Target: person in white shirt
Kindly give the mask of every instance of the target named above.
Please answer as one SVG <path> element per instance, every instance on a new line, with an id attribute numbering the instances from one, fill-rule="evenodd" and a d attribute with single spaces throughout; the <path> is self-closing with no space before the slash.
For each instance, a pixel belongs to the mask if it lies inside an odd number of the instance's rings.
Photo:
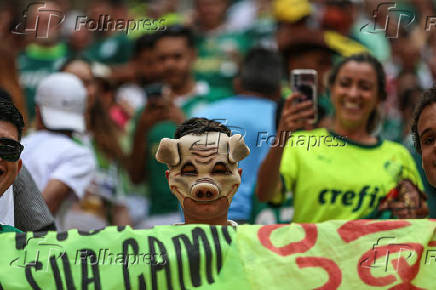
<path id="1" fill-rule="evenodd" d="M 94 157 L 88 147 L 81 145 L 79 141 L 73 137 L 76 133 L 80 134 L 85 132 L 85 123 L 84 116 L 86 101 L 86 91 L 80 79 L 69 73 L 62 72 L 53 74 L 42 80 L 37 89 L 36 96 L 36 123 L 37 131 L 24 138 L 23 143 L 26 149 L 22 156 L 24 163 L 32 175 L 50 210 L 55 217 L 58 230 L 67 230 L 67 215 L 75 201 L 83 197 L 86 189 L 94 175 L 96 165 Z"/>

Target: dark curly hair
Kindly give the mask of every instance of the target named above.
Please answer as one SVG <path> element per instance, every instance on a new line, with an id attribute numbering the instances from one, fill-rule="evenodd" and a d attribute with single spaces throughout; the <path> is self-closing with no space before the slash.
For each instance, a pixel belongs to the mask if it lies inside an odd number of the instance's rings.
<path id="1" fill-rule="evenodd" d="M 3 98 L 4 97 L 0 98 L 0 121 L 8 122 L 12 124 L 16 127 L 18 134 L 18 141 L 20 141 L 22 136 L 22 134 L 24 127 L 24 122 L 23 117 L 19 111 L 12 102 L 8 100 L 9 99 L 5 97 Z M 6 92 L 2 90 L 2 95 L 7 94 Z"/>
<path id="2" fill-rule="evenodd" d="M 350 61 L 354 61 L 360 63 L 366 63 L 372 66 L 376 73 L 377 85 L 377 95 L 380 101 L 385 101 L 387 97 L 386 84 L 386 75 L 382 65 L 376 58 L 371 55 L 367 53 L 358 54 L 352 55 L 342 60 L 333 67 L 328 79 L 328 84 L 331 89 L 336 80 L 338 74 L 341 68 Z M 377 124 L 379 117 L 376 110 L 371 112 L 367 126 L 367 132 L 373 132 L 377 126 Z"/>
<path id="3" fill-rule="evenodd" d="M 223 133 L 230 137 L 231 135 L 231 130 L 226 126 L 216 121 L 205 118 L 191 118 L 178 126 L 175 132 L 175 138 L 178 139 L 186 135 L 191 134 L 199 135 L 203 134 L 207 132 L 218 132 Z"/>
<path id="4" fill-rule="evenodd" d="M 435 87 L 425 91 L 422 98 L 420 100 L 416 107 L 413 119 L 412 128 L 411 126 L 412 136 L 413 138 L 416 151 L 420 154 L 422 154 L 421 146 L 420 141 L 420 137 L 418 131 L 418 123 L 421 115 L 425 108 L 433 104 L 436 104 L 436 87 Z"/>

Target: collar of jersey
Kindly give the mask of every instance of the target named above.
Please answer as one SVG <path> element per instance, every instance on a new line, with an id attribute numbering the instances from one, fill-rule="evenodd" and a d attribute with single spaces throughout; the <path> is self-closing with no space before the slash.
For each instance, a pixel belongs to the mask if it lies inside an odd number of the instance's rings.
<path id="1" fill-rule="evenodd" d="M 381 136 L 376 136 L 377 140 L 376 144 L 371 144 L 371 145 L 359 143 L 349 139 L 343 136 L 337 134 L 331 130 L 328 130 L 329 134 L 338 139 L 340 139 L 346 143 L 352 145 L 362 148 L 367 149 L 371 149 L 376 148 L 382 145 L 383 144 L 383 140 L 379 137 Z"/>

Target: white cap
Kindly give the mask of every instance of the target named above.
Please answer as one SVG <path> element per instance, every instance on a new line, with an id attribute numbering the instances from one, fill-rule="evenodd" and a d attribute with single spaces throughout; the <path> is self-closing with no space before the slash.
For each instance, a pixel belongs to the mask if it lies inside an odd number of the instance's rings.
<path id="1" fill-rule="evenodd" d="M 36 103 L 40 109 L 44 125 L 49 129 L 61 129 L 70 130 L 81 133 L 85 131 L 85 122 L 84 117 L 86 101 L 86 91 L 81 80 L 73 74 L 63 72 L 59 72 L 50 75 L 42 80 L 37 88 L 36 95 Z"/>

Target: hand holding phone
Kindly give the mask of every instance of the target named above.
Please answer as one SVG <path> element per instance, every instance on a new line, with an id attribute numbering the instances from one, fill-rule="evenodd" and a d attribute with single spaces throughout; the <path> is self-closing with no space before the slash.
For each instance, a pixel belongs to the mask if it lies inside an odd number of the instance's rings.
<path id="1" fill-rule="evenodd" d="M 304 101 L 300 101 L 304 96 L 298 92 L 294 92 L 285 100 L 278 127 L 278 132 L 287 132 L 286 136 L 290 137 L 289 133 L 292 133 L 298 130 L 309 130 L 313 129 L 313 124 L 312 120 L 315 113 L 313 109 L 313 105 L 311 101 L 308 100 Z"/>

